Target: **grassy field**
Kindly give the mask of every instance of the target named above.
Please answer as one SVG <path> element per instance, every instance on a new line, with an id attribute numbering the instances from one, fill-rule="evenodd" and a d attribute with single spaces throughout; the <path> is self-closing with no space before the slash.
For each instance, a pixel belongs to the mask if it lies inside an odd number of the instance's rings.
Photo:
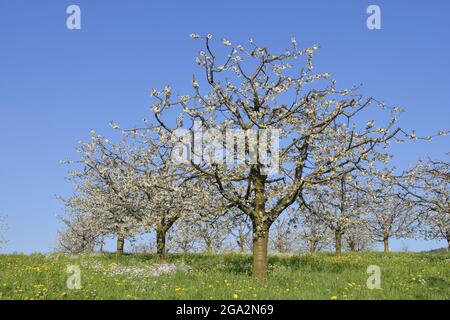
<path id="1" fill-rule="evenodd" d="M 269 261 L 270 267 L 268 280 L 260 281 L 251 278 L 251 256 L 234 254 L 206 255 L 207 254 L 169 255 L 165 263 L 161 265 L 153 255 L 127 255 L 118 259 L 112 254 L 83 256 L 65 255 L 0 255 L 0 299 L 328 299 L 450 299 L 450 253 L 427 254 L 395 253 L 386 255 L 381 253 L 360 253 L 356 254 L 345 254 L 339 257 L 329 254 L 311 254 L 287 256 L 271 256 Z M 367 269 L 369 265 L 378 265 L 381 271 L 381 289 L 368 290 L 366 283 L 369 276 Z M 81 274 L 81 289 L 67 289 L 67 279 L 72 275 L 66 271 L 69 265 L 78 266 Z"/>

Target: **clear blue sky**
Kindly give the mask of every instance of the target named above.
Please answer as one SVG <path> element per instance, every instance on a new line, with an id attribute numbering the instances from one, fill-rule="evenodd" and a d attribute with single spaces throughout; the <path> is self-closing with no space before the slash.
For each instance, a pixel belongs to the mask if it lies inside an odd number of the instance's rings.
<path id="1" fill-rule="evenodd" d="M 7 252 L 20 251 L 25 253 L 52 250 L 58 225 L 56 218 L 62 207 L 54 195 L 71 195 L 71 187 L 64 179 L 67 168 L 59 165 L 59 160 L 74 157 L 78 139 L 88 139 L 91 128 L 103 134 L 111 133 L 107 124 L 111 119 L 128 126 L 139 124 L 143 117 L 149 117 L 149 89 L 170 83 L 176 92 L 188 90 L 193 74 L 199 71 L 193 60 L 200 43 L 189 39 L 188 34 L 193 32 L 202 34 L 211 33 L 217 38 L 225 37 L 237 42 L 244 42 L 250 37 L 271 48 L 282 49 L 288 46 L 291 36 L 296 36 L 299 45 L 321 44 L 322 48 L 317 55 L 316 64 L 333 75 L 342 84 L 364 83 L 363 92 L 407 109 L 400 119 L 403 127 L 413 129 L 424 135 L 442 129 L 449 129 L 450 110 L 449 101 L 450 49 L 448 16 L 450 12 L 450 1 L 282 1 L 137 1 L 46 1 L 0 0 L 0 179 L 0 214 L 7 215 L 9 223 Z M 450 150 L 448 137 L 432 142 L 398 146 L 393 149 L 396 165 L 402 169 L 423 156 L 442 158 Z M 366 29 L 366 9 L 369 4 L 379 4 L 382 14 L 382 30 Z M 81 7 L 82 30 L 66 29 L 66 7 L 74 3 Z M 417 241 L 394 241 L 393 249 L 423 250 L 444 245 L 440 243 Z"/>

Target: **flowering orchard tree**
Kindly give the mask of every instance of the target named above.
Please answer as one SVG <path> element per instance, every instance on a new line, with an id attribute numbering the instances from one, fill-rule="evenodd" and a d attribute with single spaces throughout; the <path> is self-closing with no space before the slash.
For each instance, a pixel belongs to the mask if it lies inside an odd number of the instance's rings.
<path id="1" fill-rule="evenodd" d="M 138 147 L 133 151 L 139 160 L 129 169 L 138 174 L 135 184 L 143 198 L 140 205 L 145 213 L 145 221 L 155 229 L 157 240 L 157 253 L 160 258 L 164 258 L 166 250 L 166 237 L 169 230 L 177 220 L 183 217 L 187 220 L 197 224 L 197 228 L 190 228 L 192 233 L 207 235 L 205 231 L 198 226 L 206 218 L 210 216 L 215 217 L 226 210 L 224 203 L 215 190 L 208 186 L 203 178 L 191 170 L 182 170 L 171 158 L 173 147 L 171 136 L 164 130 L 150 126 L 146 128 L 127 130 L 125 134 L 134 140 L 134 145 Z"/>
<path id="2" fill-rule="evenodd" d="M 369 213 L 369 229 L 375 241 L 384 243 L 384 252 L 389 252 L 389 242 L 390 238 L 406 238 L 415 236 L 418 225 L 418 220 L 419 216 L 413 202 L 407 200 L 403 193 L 392 184 L 382 183 L 372 190 L 371 200 L 368 207 Z"/>
<path id="3" fill-rule="evenodd" d="M 291 251 L 295 242 L 294 225 L 294 220 L 287 213 L 287 216 L 281 216 L 276 219 L 272 225 L 270 229 L 269 236 L 269 242 L 274 250 L 279 253 L 285 253 Z"/>
<path id="4" fill-rule="evenodd" d="M 233 229 L 240 220 L 237 217 L 227 214 L 227 209 L 221 214 L 212 210 L 209 214 L 201 212 L 200 214 L 195 212 L 191 215 L 185 215 L 182 219 L 178 220 L 174 229 L 170 236 L 170 248 L 178 252 L 186 253 L 190 251 L 204 251 L 208 253 L 213 253 L 222 252 L 226 249 L 227 239 L 230 235 Z"/>
<path id="5" fill-rule="evenodd" d="M 365 217 L 368 200 L 366 193 L 361 190 L 365 188 L 355 175 L 351 174 L 347 174 L 328 183 L 312 188 L 306 188 L 301 197 L 303 206 L 307 210 L 321 219 L 334 234 L 335 238 L 335 250 L 336 254 L 341 254 L 342 250 L 342 241 L 343 235 L 353 229 L 361 227 L 362 221 Z"/>
<path id="6" fill-rule="evenodd" d="M 370 231 L 369 225 L 367 219 L 363 218 L 364 219 L 357 219 L 354 224 L 351 225 L 346 231 L 343 236 L 347 250 L 351 252 L 357 252 L 366 251 L 370 250 L 372 246 L 374 241 L 373 236 Z"/>
<path id="7" fill-rule="evenodd" d="M 166 251 L 166 236 L 168 231 L 180 217 L 196 212 L 205 211 L 205 207 L 200 206 L 207 200 L 213 200 L 212 195 L 200 180 L 193 175 L 188 176 L 170 161 L 171 145 L 164 133 L 159 134 L 157 129 L 149 127 L 141 129 L 122 130 L 115 124 L 111 123 L 112 127 L 121 131 L 124 138 L 116 144 L 92 131 L 92 140 L 87 143 L 80 143 L 78 150 L 81 158 L 82 168 L 71 173 L 71 177 L 78 182 L 77 189 L 78 195 L 66 203 L 74 209 L 96 217 L 94 225 L 98 228 L 97 232 L 101 234 L 112 234 L 117 236 L 117 255 L 123 255 L 124 238 L 154 229 L 156 233 L 156 243 L 158 256 L 163 259 Z M 213 201 L 216 208 L 220 205 L 221 201 Z"/>
<path id="8" fill-rule="evenodd" d="M 166 150 L 163 142 L 159 141 L 156 136 L 142 142 L 138 149 L 134 150 L 138 159 L 137 163 L 132 164 L 130 169 L 136 173 L 136 178 L 134 184 L 137 189 L 140 196 L 138 202 L 141 212 L 143 212 L 142 222 L 147 225 L 151 226 L 156 232 L 156 250 L 159 258 L 164 259 L 166 251 L 166 241 L 167 233 L 173 225 L 180 217 L 189 212 L 193 205 L 189 196 L 190 189 L 194 187 L 184 183 L 183 178 L 176 171 L 170 160 L 170 151 Z"/>
<path id="9" fill-rule="evenodd" d="M 96 245 L 102 241 L 101 236 L 92 226 L 90 222 L 95 222 L 85 215 L 77 211 L 72 211 L 68 217 L 60 217 L 60 220 L 64 223 L 65 227 L 62 231 L 58 231 L 55 250 L 58 252 L 73 253 L 90 253 L 94 251 Z"/>
<path id="10" fill-rule="evenodd" d="M 223 55 L 212 49 L 212 35 L 200 36 L 192 33 L 191 38 L 204 40 L 205 48 L 199 52 L 196 62 L 203 70 L 204 79 L 193 78 L 191 95 L 174 96 L 170 85 L 159 91 L 152 89 L 152 95 L 156 101 L 152 108 L 161 126 L 178 137 L 177 131 L 186 121 L 191 127 L 198 123 L 209 131 L 205 133 L 216 148 L 218 144 L 227 152 L 211 155 L 211 148 L 202 154 L 195 137 L 188 141 L 185 154 L 192 155 L 184 165 L 192 168 L 214 183 L 221 196 L 234 206 L 238 208 L 252 220 L 253 234 L 253 275 L 263 279 L 267 273 L 267 253 L 269 229 L 271 225 L 283 211 L 294 203 L 305 187 L 324 184 L 357 169 L 369 172 L 375 170 L 377 162 L 390 159 L 385 150 L 390 140 L 405 132 L 396 126 L 397 115 L 402 109 L 388 107 L 372 98 L 365 98 L 357 93 L 357 87 L 350 89 L 337 89 L 335 80 L 329 80 L 331 74 L 314 72 L 313 56 L 320 47 L 316 46 L 300 49 L 293 38 L 289 48 L 279 53 L 274 53 L 250 40 L 248 45 L 233 45 L 231 41 L 223 39 Z M 242 160 L 242 156 L 223 142 L 230 139 L 215 139 L 225 134 L 228 129 L 246 136 L 245 161 L 237 161 L 232 165 L 220 158 Z M 377 125 L 369 118 L 361 124 L 362 112 L 369 108 L 387 111 L 388 117 L 383 125 Z M 171 113 L 166 110 L 176 108 L 180 111 L 176 126 L 169 120 Z M 272 139 L 264 145 L 258 138 L 268 136 L 280 139 L 274 143 Z M 268 144 L 272 147 L 265 157 L 264 149 Z M 254 147 L 259 143 L 259 152 L 255 152 Z"/>
<path id="11" fill-rule="evenodd" d="M 172 252 L 185 253 L 193 252 L 197 250 L 201 246 L 199 237 L 197 233 L 193 231 L 191 221 L 181 218 L 176 221 L 173 227 L 169 230 L 167 238 L 168 245 L 168 251 Z"/>
<path id="12" fill-rule="evenodd" d="M 123 255 L 125 238 L 135 235 L 141 231 L 144 213 L 140 205 L 141 194 L 136 186 L 136 172 L 130 169 L 129 163 L 135 162 L 137 156 L 132 153 L 132 149 L 123 141 L 115 144 L 93 131 L 90 142 L 81 142 L 77 150 L 81 159 L 75 162 L 82 164 L 80 168 L 71 172 L 68 177 L 75 183 L 76 195 L 65 202 L 70 211 L 78 215 L 89 217 L 90 227 L 96 235 L 114 235 L 117 239 L 117 256 Z"/>
<path id="13" fill-rule="evenodd" d="M 333 241 L 334 235 L 328 227 L 324 220 L 312 210 L 301 210 L 303 205 L 299 204 L 294 214 L 296 225 L 295 235 L 300 241 L 300 249 L 305 249 L 309 252 L 313 253 L 329 247 L 330 243 Z"/>
<path id="14" fill-rule="evenodd" d="M 117 256 L 123 255 L 124 245 L 125 238 L 130 237 L 138 233 L 140 226 L 131 214 L 130 216 L 113 192 L 104 184 L 99 181 L 94 182 L 90 176 L 82 176 L 78 175 L 78 178 L 72 177 L 75 184 L 76 195 L 66 200 L 63 199 L 67 209 L 67 216 L 60 218 L 69 229 L 59 237 L 60 247 L 68 247 L 68 245 L 63 245 L 61 242 L 71 243 L 76 244 L 75 240 L 64 241 L 71 236 L 75 238 L 78 234 L 80 245 L 75 247 L 80 247 L 82 243 L 87 241 L 93 246 L 103 239 L 112 235 L 117 237 Z"/>
<path id="15" fill-rule="evenodd" d="M 230 234 L 234 241 L 238 249 L 239 253 L 243 253 L 247 251 L 247 250 L 251 250 L 252 244 L 251 234 L 252 230 L 251 224 L 249 220 L 248 216 L 244 215 L 241 213 L 236 213 L 232 219 L 232 226 L 230 232 Z"/>
<path id="16" fill-rule="evenodd" d="M 400 184 L 407 193 L 412 201 L 418 206 L 422 213 L 420 220 L 426 224 L 425 234 L 426 238 L 447 240 L 448 245 L 448 249 L 450 249 L 450 166 L 449 162 L 428 160 L 429 161 L 421 161 L 403 175 L 404 181 Z"/>
<path id="17" fill-rule="evenodd" d="M 215 210 L 211 209 L 211 212 L 207 212 L 200 207 L 195 207 L 190 215 L 187 214 L 178 220 L 173 230 L 170 234 L 170 248 L 175 251 L 184 253 L 195 250 L 197 251 L 202 250 L 211 253 L 222 252 L 223 246 L 232 226 L 232 222 L 227 215 L 217 213 Z"/>
<path id="18" fill-rule="evenodd" d="M 194 222 L 196 224 L 191 225 L 197 232 L 201 241 L 206 252 L 210 253 L 214 253 L 219 252 L 223 249 L 225 241 L 229 235 L 230 231 L 232 227 L 232 222 L 228 217 L 220 215 L 216 215 L 218 216 L 200 219 Z"/>

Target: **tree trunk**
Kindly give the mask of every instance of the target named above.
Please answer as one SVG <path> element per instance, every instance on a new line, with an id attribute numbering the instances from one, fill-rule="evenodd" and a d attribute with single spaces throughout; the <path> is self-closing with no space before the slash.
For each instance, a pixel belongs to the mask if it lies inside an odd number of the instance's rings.
<path id="1" fill-rule="evenodd" d="M 255 190 L 255 210 L 252 218 L 253 236 L 253 277 L 260 279 L 264 279 L 267 277 L 268 261 L 268 252 L 269 230 L 273 220 L 269 220 L 266 214 L 265 208 L 266 204 L 265 188 L 264 184 L 265 178 L 260 174 L 259 169 L 251 170 L 254 177 L 253 181 Z"/>
<path id="2" fill-rule="evenodd" d="M 166 255 L 166 235 L 174 223 L 178 220 L 179 216 L 177 215 L 169 217 L 168 216 L 170 212 L 166 211 L 166 216 L 163 216 L 156 226 L 156 239 L 157 253 L 157 257 L 162 260 L 164 260 Z"/>
<path id="3" fill-rule="evenodd" d="M 447 251 L 450 251 L 450 237 L 448 238 L 447 239 L 448 244 Z"/>
<path id="4" fill-rule="evenodd" d="M 384 237 L 383 241 L 384 245 L 384 252 L 387 253 L 389 252 L 389 239 L 388 237 Z"/>
<path id="5" fill-rule="evenodd" d="M 238 242 L 239 248 L 240 253 L 244 253 L 245 250 L 244 245 L 244 239 L 241 238 Z"/>
<path id="6" fill-rule="evenodd" d="M 308 239 L 309 245 L 309 252 L 312 253 L 316 252 L 317 242 L 315 239 L 310 239 L 309 241 Z"/>
<path id="7" fill-rule="evenodd" d="M 349 240 L 348 242 L 349 248 L 351 252 L 355 252 L 356 250 L 355 242 L 353 240 Z"/>
<path id="8" fill-rule="evenodd" d="M 158 228 L 156 231 L 157 251 L 157 257 L 162 260 L 166 259 L 165 258 L 166 250 L 166 230 L 162 228 Z"/>
<path id="9" fill-rule="evenodd" d="M 335 253 L 338 255 L 340 255 L 342 251 L 342 232 L 340 230 L 336 230 L 335 233 Z"/>
<path id="10" fill-rule="evenodd" d="M 119 257 L 123 255 L 124 251 L 124 236 L 122 235 L 117 235 L 117 244 L 116 255 Z"/>
<path id="11" fill-rule="evenodd" d="M 245 251 L 245 235 L 244 235 L 242 230 L 240 228 L 239 233 L 239 240 L 237 241 L 238 243 L 239 248 L 240 252 L 240 253 L 244 253 Z"/>
<path id="12" fill-rule="evenodd" d="M 256 228 L 254 226 L 253 239 L 253 276 L 259 279 L 263 279 L 267 277 L 268 259 L 267 260 L 269 232 L 264 228 L 263 230 Z"/>
<path id="13" fill-rule="evenodd" d="M 206 247 L 206 251 L 208 254 L 212 254 L 214 250 L 213 249 L 213 242 L 212 240 L 208 238 L 204 238 L 205 243 Z"/>

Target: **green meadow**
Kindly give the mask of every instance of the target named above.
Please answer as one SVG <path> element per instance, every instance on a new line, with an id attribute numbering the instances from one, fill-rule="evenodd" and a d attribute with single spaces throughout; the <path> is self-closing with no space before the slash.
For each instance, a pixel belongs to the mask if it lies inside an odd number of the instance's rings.
<path id="1" fill-rule="evenodd" d="M 450 299 L 450 253 L 351 253 L 338 256 L 323 253 L 294 255 L 273 255 L 269 257 L 269 277 L 265 280 L 257 280 L 251 277 L 251 255 L 241 254 L 169 254 L 163 263 L 153 255 L 143 254 L 125 255 L 119 258 L 112 254 L 78 255 L 44 254 L 22 255 L 0 255 L 0 299 L 185 299 L 225 299 L 233 300 L 284 299 L 318 299 L 335 300 L 368 299 Z M 368 272 L 368 266 L 378 266 L 380 271 L 381 289 L 369 289 L 367 283 L 372 274 Z M 74 277 L 78 277 L 80 287 L 74 286 L 77 282 Z"/>

